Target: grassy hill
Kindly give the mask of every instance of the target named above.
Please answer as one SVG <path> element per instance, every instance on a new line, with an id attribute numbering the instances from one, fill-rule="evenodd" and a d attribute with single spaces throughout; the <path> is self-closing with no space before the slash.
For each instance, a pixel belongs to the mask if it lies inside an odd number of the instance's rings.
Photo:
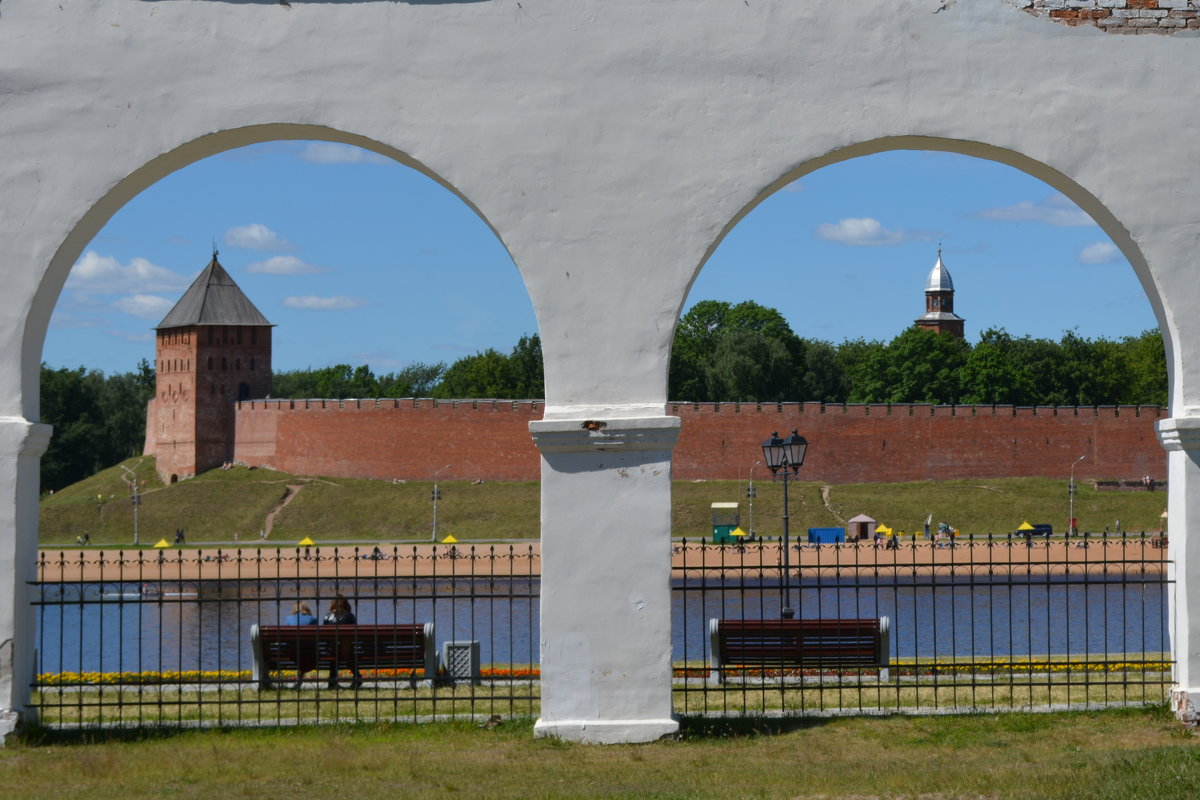
<path id="1" fill-rule="evenodd" d="M 189 543 L 254 543 L 274 511 L 269 543 L 290 545 L 307 536 L 320 543 L 368 541 L 402 542 L 429 541 L 432 521 L 431 483 L 295 476 L 263 469 L 216 470 L 167 487 L 157 477 L 151 457 L 123 462 L 145 482 L 138 517 L 140 543 L 150 545 L 184 527 Z M 822 485 L 799 482 L 789 487 L 792 534 L 810 527 L 836 526 L 861 512 L 897 529 L 918 530 L 928 513 L 966 533 L 1003 535 L 1023 521 L 1052 523 L 1057 531 L 1066 528 L 1067 512 L 1066 481 L 1025 478 L 891 484 L 836 485 L 828 487 L 829 508 L 822 499 Z M 540 503 L 538 482 L 473 484 L 453 481 L 440 483 L 439 538 L 449 533 L 464 541 L 535 539 L 539 534 Z M 123 472 L 118 465 L 42 499 L 40 537 L 43 546 L 72 545 L 86 530 L 93 544 L 129 546 L 133 540 L 133 509 Z M 1120 520 L 1126 531 L 1159 530 L 1166 492 L 1096 492 L 1090 484 L 1080 484 L 1075 507 L 1081 528 L 1100 531 Z M 734 481 L 676 482 L 673 491 L 673 536 L 705 537 L 710 529 L 710 503 L 740 500 L 743 528 L 751 526 L 744 485 Z M 781 534 L 782 485 L 759 481 L 752 522 L 761 537 Z"/>

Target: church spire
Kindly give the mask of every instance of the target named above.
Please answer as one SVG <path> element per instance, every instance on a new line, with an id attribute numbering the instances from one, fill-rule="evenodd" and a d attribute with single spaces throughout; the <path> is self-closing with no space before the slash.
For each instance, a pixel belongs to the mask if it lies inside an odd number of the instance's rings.
<path id="1" fill-rule="evenodd" d="M 964 337 L 964 320 L 954 313 L 954 297 L 955 291 L 952 278 L 942 259 L 942 249 L 939 243 L 937 259 L 926 281 L 925 294 L 925 314 L 915 320 L 915 324 L 924 329 L 954 335 L 960 338 Z"/>

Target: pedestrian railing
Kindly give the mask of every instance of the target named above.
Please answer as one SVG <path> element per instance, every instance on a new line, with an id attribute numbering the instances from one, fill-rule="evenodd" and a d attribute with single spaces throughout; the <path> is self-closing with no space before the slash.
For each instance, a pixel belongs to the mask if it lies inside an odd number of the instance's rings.
<path id="1" fill-rule="evenodd" d="M 1049 709 L 1164 702 L 1171 684 L 1166 541 L 1162 536 L 1120 534 L 1044 540 L 977 537 L 940 541 L 887 539 L 835 544 L 791 543 L 786 575 L 779 541 L 733 545 L 682 542 L 674 547 L 675 710 L 682 714 L 918 713 L 1004 709 Z M 843 633 L 831 643 L 782 623 L 787 607 L 797 620 L 818 621 Z M 871 661 L 870 641 L 848 644 L 849 632 L 859 634 L 881 619 L 886 627 L 884 651 Z M 739 639 L 734 664 L 722 650 L 729 643 L 712 629 L 727 623 L 727 629 L 759 631 L 748 647 Z M 838 661 L 831 652 L 857 646 L 860 662 Z M 785 647 L 803 655 L 780 655 Z"/>

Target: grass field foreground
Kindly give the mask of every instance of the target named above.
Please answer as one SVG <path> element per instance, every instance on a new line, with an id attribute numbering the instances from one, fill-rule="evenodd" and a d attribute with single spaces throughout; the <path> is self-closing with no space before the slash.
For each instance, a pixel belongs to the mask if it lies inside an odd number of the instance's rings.
<path id="1" fill-rule="evenodd" d="M 189 543 L 253 544 L 274 511 L 270 543 L 291 546 L 305 537 L 322 542 L 428 542 L 432 524 L 431 483 L 295 476 L 263 469 L 214 470 L 167 487 L 158 480 L 151 457 L 123 462 L 145 482 L 139 513 L 139 539 L 146 547 L 184 527 Z M 802 536 L 805 528 L 843 525 L 843 521 L 863 512 L 897 530 L 918 531 L 929 513 L 965 534 L 1005 536 L 1023 521 L 1052 523 L 1057 531 L 1065 529 L 1067 513 L 1066 481 L 1020 478 L 884 484 L 823 485 L 801 481 L 790 486 L 791 528 Z M 516 483 L 449 481 L 440 483 L 439 539 L 448 533 L 465 542 L 538 538 L 540 530 L 540 484 L 533 482 Z M 94 544 L 131 544 L 134 510 L 119 465 L 42 499 L 40 537 L 42 545 L 72 545 L 85 530 Z M 1099 532 L 1119 521 L 1129 531 L 1160 530 L 1167 492 L 1101 492 L 1081 481 L 1074 508 L 1081 528 Z M 705 538 L 711 534 L 711 503 L 741 501 L 742 526 L 749 530 L 751 513 L 743 483 L 735 481 L 676 481 L 673 486 L 672 524 L 674 537 Z M 762 537 L 781 536 L 782 487 L 762 479 L 756 482 L 758 493 L 753 509 L 753 526 Z"/>
<path id="2" fill-rule="evenodd" d="M 504 720 L 492 727 L 474 723 L 343 726 L 281 730 L 202 731 L 88 741 L 33 737 L 0 750 L 0 774 L 7 798 L 119 798 L 142 797 L 262 799 L 439 797 L 451 795 L 485 798 L 890 798 L 1193 799 L 1200 784 L 1200 738 L 1183 730 L 1164 707 L 1083 713 L 825 719 L 790 722 L 685 720 L 680 738 L 645 745 L 589 746 L 532 738 L 530 720 Z"/>

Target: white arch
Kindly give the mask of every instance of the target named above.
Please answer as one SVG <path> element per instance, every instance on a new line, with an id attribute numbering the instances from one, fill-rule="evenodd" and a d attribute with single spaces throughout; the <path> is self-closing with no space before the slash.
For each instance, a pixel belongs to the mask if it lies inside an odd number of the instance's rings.
<path id="1" fill-rule="evenodd" d="M 284 123 L 262 123 L 239 128 L 208 133 L 186 142 L 134 169 L 94 202 L 70 230 L 53 254 L 37 288 L 31 310 L 26 320 L 22 351 L 21 409 L 27 419 L 37 419 L 39 415 L 37 390 L 43 345 L 50 318 L 70 271 L 88 244 L 112 217 L 132 199 L 168 175 L 204 159 L 237 148 L 274 141 L 323 141 L 344 144 L 372 151 L 423 174 L 451 192 L 472 210 L 504 246 L 503 238 L 483 213 L 456 187 L 422 163 L 396 148 L 363 136 L 320 125 Z"/>
<path id="2" fill-rule="evenodd" d="M 1145 256 L 1126 228 L 1098 197 L 1063 172 L 1019 152 L 983 142 L 911 134 L 869 140 L 837 149 L 807 160 L 772 181 L 738 211 L 720 231 L 705 251 L 676 308 L 676 315 L 681 314 L 695 281 L 715 251 L 737 224 L 768 198 L 788 185 L 822 168 L 857 158 L 899 150 L 951 152 L 1004 164 L 1042 181 L 1067 197 L 1090 216 L 1119 249 L 1133 268 L 1160 326 L 1166 350 L 1169 386 L 1175 386 L 1176 364 L 1175 330 Z"/>
<path id="3" fill-rule="evenodd" d="M 1160 426 L 1169 449 L 1177 709 L 1183 715 L 1200 702 L 1200 287 L 1194 275 L 1200 246 L 1197 116 L 1200 51 L 1190 38 L 1106 35 L 1098 30 L 1048 24 L 1001 0 L 891 0 L 841 0 L 837 3 L 741 3 L 724 0 L 528 0 L 519 14 L 511 3 L 247 3 L 101 0 L 70 6 L 20 0 L 5 4 L 0 29 L 0 186 L 0 269 L 7 290 L 0 304 L 0 580 L 0 710 L 26 711 L 32 639 L 25 582 L 31 576 L 37 512 L 37 458 L 47 432 L 35 422 L 37 363 L 47 319 L 72 262 L 103 217 L 154 176 L 201 155 L 213 143 L 197 132 L 250 131 L 271 121 L 358 134 L 379 153 L 411 157 L 475 202 L 520 267 L 542 334 L 547 386 L 545 420 L 531 426 L 542 453 L 542 731 L 589 740 L 639 740 L 671 731 L 669 615 L 670 455 L 677 420 L 666 416 L 666 378 L 673 328 L 695 274 L 724 232 L 762 196 L 803 170 L 904 142 L 1014 162 L 1069 195 L 1103 227 L 1137 271 L 1170 345 L 1172 419 Z"/>

